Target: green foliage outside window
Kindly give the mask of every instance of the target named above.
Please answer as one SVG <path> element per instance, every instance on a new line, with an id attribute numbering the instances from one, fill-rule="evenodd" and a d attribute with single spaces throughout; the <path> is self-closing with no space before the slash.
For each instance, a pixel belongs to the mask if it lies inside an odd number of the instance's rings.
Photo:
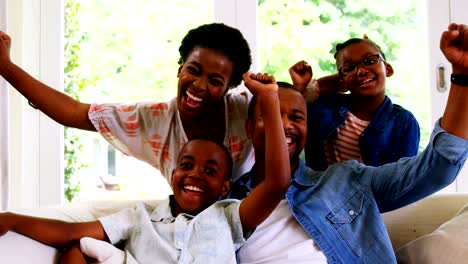
<path id="1" fill-rule="evenodd" d="M 65 0 L 65 28 L 64 37 L 65 41 L 64 52 L 65 61 L 64 76 L 64 91 L 73 98 L 79 100 L 79 93 L 86 87 L 93 83 L 80 73 L 80 62 L 79 58 L 80 50 L 80 46 L 84 39 L 79 26 L 78 16 L 79 8 L 79 3 L 74 0 Z M 80 159 L 80 155 L 82 147 L 76 129 L 65 127 L 64 132 L 64 157 L 65 161 L 64 180 L 64 197 L 70 202 L 76 198 L 80 190 L 80 182 L 77 176 L 78 171 L 85 166 Z"/>
<path id="2" fill-rule="evenodd" d="M 258 30 L 258 51 L 260 71 L 265 71 L 274 75 L 276 79 L 290 82 L 288 68 L 299 60 L 305 60 L 312 66 L 315 79 L 337 72 L 333 56 L 336 44 L 354 37 L 362 38 L 363 34 L 367 34 L 370 39 L 379 45 L 385 54 L 387 61 L 394 67 L 395 75 L 387 79 L 386 92 L 393 102 L 401 105 L 412 112 L 420 123 L 421 131 L 421 142 L 420 146 L 425 147 L 432 127 L 430 123 L 428 62 L 426 8 L 424 1 L 414 0 L 377 1 L 363 0 L 260 0 L 258 10 L 259 23 Z"/>

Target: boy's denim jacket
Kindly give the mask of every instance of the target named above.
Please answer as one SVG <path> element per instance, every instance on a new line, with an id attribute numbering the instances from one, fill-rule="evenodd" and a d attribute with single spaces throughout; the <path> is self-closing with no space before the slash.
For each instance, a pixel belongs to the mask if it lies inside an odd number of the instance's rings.
<path id="1" fill-rule="evenodd" d="M 355 161 L 334 164 L 323 172 L 315 171 L 307 167 L 301 162 L 298 169 L 294 173 L 292 182 L 286 194 L 286 198 L 295 218 L 311 237 L 320 247 L 330 263 L 397 263 L 384 222 L 380 214 L 389 211 L 402 207 L 421 199 L 443 188 L 453 181 L 462 167 L 468 154 L 468 140 L 464 140 L 449 134 L 436 124 L 429 145 L 422 153 L 412 158 L 404 158 L 396 162 L 377 167 L 366 166 Z M 251 179 L 256 176 L 250 171 L 233 184 L 231 197 L 241 199 L 247 195 L 251 188 Z"/>
<path id="2" fill-rule="evenodd" d="M 420 129 L 418 123 L 413 114 L 402 107 L 392 103 L 390 99 L 386 96 L 383 103 L 377 110 L 368 126 L 361 135 L 359 141 L 361 154 L 364 164 L 374 166 L 379 166 L 387 163 L 394 162 L 403 157 L 409 157 L 417 155 L 420 137 Z M 333 94 L 322 96 L 316 101 L 308 105 L 308 132 L 305 150 L 306 164 L 310 167 L 316 170 L 323 170 L 327 168 L 324 147 L 325 140 L 328 139 L 336 138 L 336 131 L 339 126 L 344 123 L 351 104 L 351 95 L 347 94 Z"/>

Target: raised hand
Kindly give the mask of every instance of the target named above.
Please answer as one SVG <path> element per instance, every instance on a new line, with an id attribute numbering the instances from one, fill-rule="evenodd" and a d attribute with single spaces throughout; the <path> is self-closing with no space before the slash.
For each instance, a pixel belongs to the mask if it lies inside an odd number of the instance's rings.
<path id="1" fill-rule="evenodd" d="M 289 68 L 289 73 L 291 77 L 294 86 L 302 93 L 304 93 L 304 91 L 309 82 L 311 81 L 313 74 L 311 66 L 305 61 L 301 60 Z"/>
<path id="2" fill-rule="evenodd" d="M 440 44 L 440 48 L 443 53 L 447 59 L 452 65 L 454 74 L 468 74 L 468 26 L 463 24 L 457 24 L 453 23 L 449 25 L 448 30 L 443 32 L 441 37 Z"/>
<path id="3" fill-rule="evenodd" d="M 0 67 L 5 63 L 9 61 L 10 61 L 10 55 L 11 39 L 8 35 L 1 31 L 0 32 Z"/>
<path id="4" fill-rule="evenodd" d="M 248 72 L 243 75 L 243 79 L 246 87 L 249 89 L 252 94 L 256 96 L 260 94 L 265 92 L 268 93 L 274 93 L 275 97 L 277 94 L 278 87 L 274 78 L 274 77 L 266 73 L 260 73 L 254 74 L 250 72 Z"/>

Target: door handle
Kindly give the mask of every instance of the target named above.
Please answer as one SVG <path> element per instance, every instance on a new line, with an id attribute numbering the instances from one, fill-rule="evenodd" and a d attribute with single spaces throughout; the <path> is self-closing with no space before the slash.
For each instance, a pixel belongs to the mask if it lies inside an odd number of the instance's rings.
<path id="1" fill-rule="evenodd" d="M 445 78 L 445 68 L 443 65 L 439 65 L 437 68 L 437 72 L 436 76 L 437 80 L 436 79 L 437 85 L 437 91 L 443 93 L 447 91 L 447 86 Z"/>

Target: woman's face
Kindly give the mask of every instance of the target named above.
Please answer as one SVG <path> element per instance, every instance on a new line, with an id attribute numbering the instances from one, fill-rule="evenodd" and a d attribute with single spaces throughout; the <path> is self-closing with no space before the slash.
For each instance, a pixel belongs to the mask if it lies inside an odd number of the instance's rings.
<path id="1" fill-rule="evenodd" d="M 213 110 L 214 106 L 220 102 L 228 91 L 234 65 L 224 54 L 212 49 L 200 47 L 195 47 L 180 67 L 178 75 L 179 80 L 178 85 L 178 105 L 181 115 L 196 116 L 204 113 L 208 111 Z"/>

